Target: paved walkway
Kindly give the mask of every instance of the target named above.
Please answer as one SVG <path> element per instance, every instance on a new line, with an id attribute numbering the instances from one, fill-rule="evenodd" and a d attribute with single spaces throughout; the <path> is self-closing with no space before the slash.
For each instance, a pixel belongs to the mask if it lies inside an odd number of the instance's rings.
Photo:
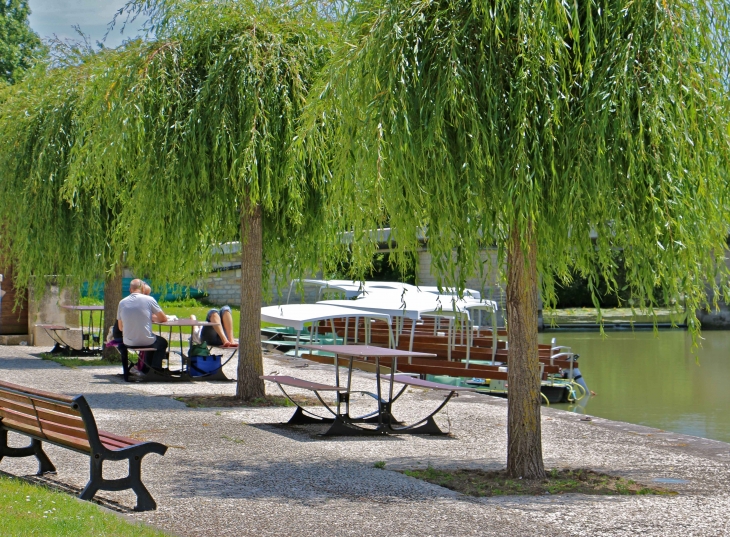
<path id="1" fill-rule="evenodd" d="M 234 394 L 234 383 L 156 384 L 124 384 L 116 377 L 117 368 L 102 367 L 69 369 L 31 355 L 45 349 L 0 346 L 0 379 L 55 392 L 86 395 L 102 429 L 170 445 L 167 456 L 148 455 L 143 466 L 145 482 L 160 506 L 156 512 L 129 515 L 181 536 L 216 536 L 315 535 L 342 536 L 565 535 L 730 535 L 730 445 L 601 419 L 584 422 L 576 414 L 544 408 L 542 427 L 546 467 L 585 467 L 617 474 L 648 484 L 657 479 L 679 479 L 687 482 L 671 486 L 680 493 L 671 497 L 648 496 L 618 497 L 567 495 L 475 499 L 414 479 L 391 470 L 418 467 L 499 469 L 506 461 L 506 402 L 500 399 L 472 394 L 453 399 L 439 417 L 440 426 L 450 429 L 454 437 L 406 437 L 319 439 L 317 426 L 291 428 L 278 425 L 291 415 L 292 408 L 230 409 L 192 409 L 171 398 L 170 394 Z M 48 452 L 59 471 L 55 481 L 75 487 L 83 486 L 88 476 L 88 458 L 49 445 Z M 299 360 L 266 355 L 265 370 L 331 383 L 331 370 Z M 35 459 L 2 459 L 0 470 L 17 475 L 33 474 L 36 469 Z M 434 405 L 439 395 L 413 390 L 401 406 Z M 104 497 L 130 507 L 135 503 L 133 493 L 103 493 Z M 111 464 L 106 470 L 109 477 L 121 475 L 122 468 Z M 386 470 L 373 468 L 376 461 L 386 461 Z M 365 374 L 357 376 L 358 382 L 373 382 Z M 234 366 L 226 372 L 235 377 Z M 278 388 L 268 385 L 269 394 Z"/>

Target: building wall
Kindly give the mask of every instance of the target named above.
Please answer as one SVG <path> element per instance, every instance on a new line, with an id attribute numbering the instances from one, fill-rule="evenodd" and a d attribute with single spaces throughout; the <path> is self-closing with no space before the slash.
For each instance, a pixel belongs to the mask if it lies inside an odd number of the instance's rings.
<path id="1" fill-rule="evenodd" d="M 215 305 L 221 306 L 223 305 L 240 306 L 241 300 L 241 276 L 240 261 L 232 258 L 222 261 L 216 266 L 214 271 L 201 283 L 202 287 L 208 294 L 208 301 Z M 288 286 L 279 289 L 272 274 L 269 281 L 270 298 L 265 296 L 261 306 L 305 302 L 312 303 L 317 300 L 317 288 L 313 286 L 305 286 L 303 294 L 294 287 L 290 290 Z"/>
<path id="2" fill-rule="evenodd" d="M 0 260 L 0 274 L 2 274 L 2 281 L 0 281 L 0 335 L 24 335 L 28 334 L 28 305 L 27 294 L 23 293 L 20 297 L 20 303 L 19 308 L 15 309 L 16 303 L 18 296 L 13 284 L 13 278 L 12 267 L 8 266 L 3 266 L 2 260 Z"/>
<path id="3" fill-rule="evenodd" d="M 224 304 L 240 306 L 241 273 L 238 253 L 234 251 L 218 264 L 215 269 L 201 284 L 208 294 L 208 299 L 211 303 L 219 306 Z M 305 286 L 303 295 L 295 288 L 284 287 L 278 290 L 272 275 L 269 285 L 273 295 L 268 299 L 264 299 L 263 305 L 306 302 L 311 303 L 316 302 L 318 290 L 316 286 Z M 476 277 L 467 279 L 467 287 L 479 291 L 485 298 L 489 298 L 498 302 L 500 310 L 504 311 L 505 298 L 503 286 L 499 285 L 497 272 L 495 269 L 485 276 L 485 282 Z M 418 253 L 417 281 L 418 285 L 431 286 L 437 285 L 437 277 L 432 271 L 431 254 L 425 250 Z M 487 249 L 481 257 L 488 271 L 490 258 L 492 267 L 496 266 L 496 251 Z M 503 324 L 501 317 L 499 322 Z"/>

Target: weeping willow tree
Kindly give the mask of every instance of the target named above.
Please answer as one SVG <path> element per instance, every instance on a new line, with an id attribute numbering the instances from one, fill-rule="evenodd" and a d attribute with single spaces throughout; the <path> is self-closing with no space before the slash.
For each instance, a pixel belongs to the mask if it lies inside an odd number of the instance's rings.
<path id="1" fill-rule="evenodd" d="M 124 193 L 123 181 L 116 181 L 108 196 L 87 196 L 69 187 L 68 179 L 75 160 L 74 154 L 81 135 L 79 124 L 88 113 L 90 95 L 99 90 L 97 84 L 129 51 L 103 52 L 97 55 L 75 47 L 56 50 L 57 65 L 40 64 L 21 82 L 4 90 L 0 102 L 0 241 L 7 256 L 15 264 L 15 286 L 23 290 L 37 282 L 37 291 L 43 294 L 46 282 L 36 280 L 47 275 L 60 275 L 59 285 L 78 288 L 82 280 L 94 280 L 101 276 L 106 282 L 104 334 L 115 319 L 117 303 L 121 297 L 121 254 L 124 245 L 115 243 L 111 237 Z"/>
<path id="2" fill-rule="evenodd" d="M 482 269 L 479 250 L 495 245 L 500 266 L 506 266 L 509 341 L 508 472 L 515 477 L 544 478 L 541 442 L 537 314 L 539 294 L 554 304 L 554 283 L 568 280 L 573 268 L 595 286 L 600 276 L 616 289 L 616 251 L 622 251 L 627 281 L 637 305 L 652 311 L 657 304 L 684 301 L 688 327 L 697 332 L 696 309 L 707 306 L 704 285 L 719 286 L 728 228 L 728 168 L 730 152 L 727 89 L 728 6 L 723 1 L 592 0 L 567 3 L 526 0 L 363 0 L 352 17 L 352 31 L 331 64 L 317 99 L 312 101 L 298 151 L 302 163 L 318 162 L 329 169 L 334 193 L 331 220 L 336 228 L 353 232 L 353 258 L 365 265 L 372 254 L 373 227 L 389 222 L 399 252 L 417 249 L 418 230 L 425 232 L 435 265 L 446 283 L 463 287 L 465 277 Z"/>
<path id="3" fill-rule="evenodd" d="M 156 40 L 141 45 L 136 58 L 107 81 L 105 91 L 95 92 L 95 103 L 78 127 L 84 138 L 78 140 L 66 182 L 66 190 L 103 198 L 111 195 L 121 176 L 128 187 L 109 237 L 124 247 L 126 264 L 141 274 L 149 274 L 157 281 L 189 281 L 209 269 L 228 241 L 241 242 L 241 318 L 237 397 L 248 399 L 265 395 L 260 340 L 260 310 L 264 289 L 262 283 L 273 272 L 280 276 L 316 264 L 321 254 L 317 235 L 310 231 L 320 225 L 318 214 L 323 206 L 322 191 L 311 179 L 315 174 L 291 175 L 287 155 L 313 76 L 330 57 L 331 30 L 315 8 L 306 4 L 271 5 L 266 2 L 205 1 L 130 2 L 125 9 L 132 16 L 144 14 Z"/>

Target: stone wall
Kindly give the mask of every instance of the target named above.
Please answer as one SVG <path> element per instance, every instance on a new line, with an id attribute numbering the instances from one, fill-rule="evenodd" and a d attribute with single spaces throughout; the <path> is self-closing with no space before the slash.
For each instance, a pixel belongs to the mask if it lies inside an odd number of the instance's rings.
<path id="1" fill-rule="evenodd" d="M 240 261 L 230 259 L 220 262 L 201 285 L 208 295 L 207 300 L 213 304 L 219 306 L 225 305 L 240 306 L 241 300 L 241 276 Z M 317 288 L 313 286 L 305 286 L 303 295 L 294 286 L 291 290 L 288 286 L 278 289 L 273 274 L 269 280 L 270 298 L 265 297 L 261 306 L 280 304 L 305 302 L 310 303 L 317 302 Z"/>
<path id="2" fill-rule="evenodd" d="M 41 293 L 31 290 L 29 298 L 29 313 L 28 318 L 30 341 L 30 345 L 41 346 L 54 346 L 54 341 L 45 330 L 36 325 L 42 324 L 61 325 L 69 327 L 69 330 L 57 332 L 64 342 L 75 348 L 82 348 L 82 338 L 78 311 L 63 309 L 60 305 L 67 305 L 78 304 L 78 295 L 68 288 L 61 289 L 57 282 L 47 282 L 45 292 Z"/>

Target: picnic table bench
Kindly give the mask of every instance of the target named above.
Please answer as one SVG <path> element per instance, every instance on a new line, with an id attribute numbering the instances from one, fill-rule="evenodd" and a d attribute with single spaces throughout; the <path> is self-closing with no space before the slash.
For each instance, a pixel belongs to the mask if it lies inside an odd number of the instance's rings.
<path id="1" fill-rule="evenodd" d="M 0 381 L 0 460 L 4 457 L 20 457 L 35 456 L 39 463 L 38 475 L 46 473 L 55 473 L 56 469 L 43 449 L 43 441 L 87 455 L 90 459 L 90 479 L 80 495 L 80 499 L 91 500 L 98 490 L 115 491 L 132 489 L 137 497 L 136 511 L 156 510 L 156 503 L 141 481 L 141 464 L 143 457 L 150 453 L 165 454 L 168 446 L 155 442 L 146 442 L 98 430 L 93 414 L 83 395 L 73 397 L 41 391 Z M 127 460 L 129 464 L 129 476 L 119 479 L 104 479 L 103 474 L 103 463 L 108 460 L 113 461 Z M 8 431 L 31 437 L 30 446 L 20 448 L 8 446 Z"/>
<path id="2" fill-rule="evenodd" d="M 421 434 L 439 435 L 444 433 L 435 422 L 434 417 L 449 401 L 458 392 L 474 392 L 474 388 L 460 387 L 423 380 L 409 375 L 395 375 L 396 364 L 385 373 L 379 364 L 379 357 L 390 358 L 396 363 L 398 357 L 417 356 L 421 357 L 434 356 L 430 354 L 381 348 L 362 345 L 306 345 L 302 347 L 336 354 L 330 359 L 335 367 L 336 385 L 318 383 L 283 375 L 264 375 L 259 378 L 276 383 L 284 395 L 296 405 L 297 409 L 288 424 L 317 423 L 331 423 L 330 427 L 322 436 L 348 435 Z M 449 392 L 445 399 L 427 416 L 408 425 L 404 425 L 393 416 L 392 407 L 409 386 Z M 320 416 L 298 404 L 287 392 L 283 386 L 309 390 L 313 392 L 332 417 Z M 349 403 L 352 393 L 363 393 L 376 399 L 377 408 L 374 412 L 355 417 L 350 415 Z M 361 369 L 375 373 L 376 387 L 375 392 L 352 391 L 352 369 Z M 340 355 L 347 358 L 347 385 L 340 385 L 339 370 L 342 364 Z M 336 391 L 336 400 L 335 405 L 328 404 L 319 393 L 325 391 Z M 381 386 L 382 380 L 390 383 L 387 397 L 384 396 Z M 367 356 L 375 359 L 375 369 L 372 364 L 354 358 Z M 361 427 L 365 423 L 376 424 L 375 428 Z M 403 385 L 398 392 L 394 393 L 395 384 Z M 328 359 L 320 355 L 316 361 L 323 361 Z"/>

